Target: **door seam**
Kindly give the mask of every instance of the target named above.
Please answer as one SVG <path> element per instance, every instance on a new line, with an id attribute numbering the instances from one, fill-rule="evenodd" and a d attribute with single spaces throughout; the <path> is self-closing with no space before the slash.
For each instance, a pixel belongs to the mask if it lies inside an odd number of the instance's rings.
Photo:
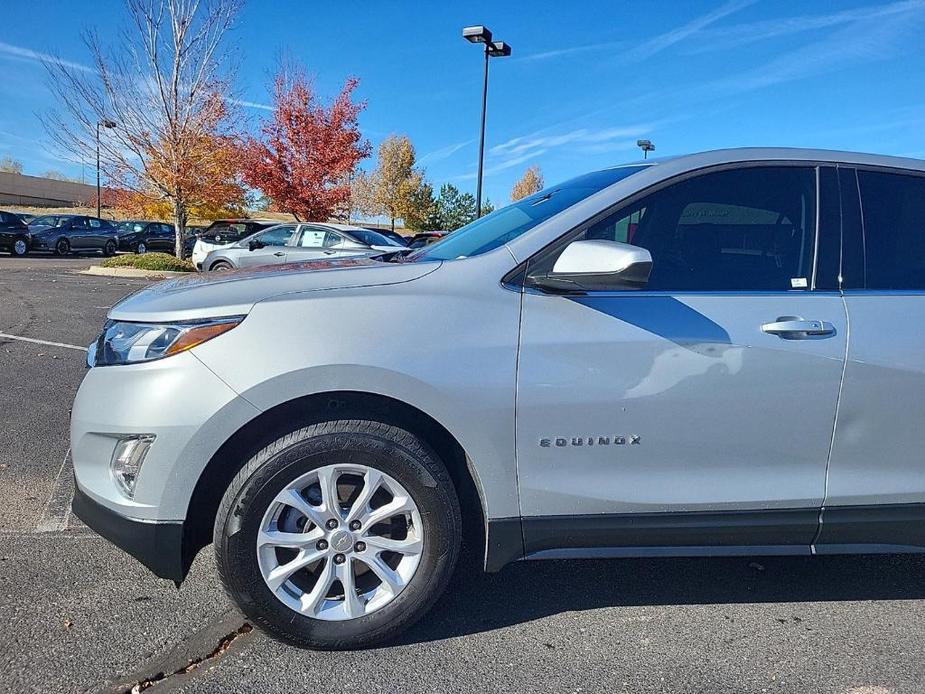
<path id="1" fill-rule="evenodd" d="M 829 491 L 829 477 L 833 451 L 837 433 L 839 414 L 849 355 L 851 336 L 850 318 L 846 298 L 843 291 L 840 295 L 845 318 L 845 346 L 842 372 L 837 393 L 832 431 L 825 469 L 823 498 L 819 511 L 816 533 L 811 543 L 811 551 L 815 555 L 815 546 L 821 535 L 823 523 L 823 518 Z"/>

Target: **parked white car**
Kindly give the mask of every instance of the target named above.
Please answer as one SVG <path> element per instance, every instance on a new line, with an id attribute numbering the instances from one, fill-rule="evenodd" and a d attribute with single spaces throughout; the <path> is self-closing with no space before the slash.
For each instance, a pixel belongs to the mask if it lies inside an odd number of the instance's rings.
<path id="1" fill-rule="evenodd" d="M 192 251 L 191 259 L 197 269 L 201 269 L 205 258 L 211 251 L 227 247 L 259 231 L 278 224 L 279 222 L 272 220 L 250 219 L 225 219 L 212 222 L 197 238 Z"/>
<path id="2" fill-rule="evenodd" d="M 281 224 L 259 232 L 237 242 L 211 251 L 200 266 L 203 271 L 224 271 L 245 267 L 361 255 L 372 255 L 407 250 L 405 246 L 375 231 L 346 224 L 314 223 Z"/>

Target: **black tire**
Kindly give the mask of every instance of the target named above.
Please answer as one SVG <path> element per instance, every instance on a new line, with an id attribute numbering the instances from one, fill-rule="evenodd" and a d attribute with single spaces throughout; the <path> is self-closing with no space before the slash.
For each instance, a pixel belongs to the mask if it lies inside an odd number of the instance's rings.
<path id="1" fill-rule="evenodd" d="M 13 242 L 10 248 L 11 255 L 18 257 L 23 257 L 27 255 L 29 250 L 29 242 L 27 238 L 23 237 L 17 237 Z"/>
<path id="2" fill-rule="evenodd" d="M 250 459 L 231 482 L 221 502 L 214 528 L 214 547 L 220 578 L 227 592 L 251 621 L 273 636 L 296 646 L 327 650 L 364 648 L 389 642 L 424 615 L 446 588 L 460 552 L 461 518 L 458 497 L 447 470 L 434 451 L 413 434 L 393 426 L 365 420 L 336 420 L 308 426 L 277 439 Z M 268 507 L 279 491 L 299 476 L 334 462 L 361 462 L 391 476 L 408 491 L 420 511 L 425 541 L 417 570 L 403 590 L 387 604 L 364 616 L 342 621 L 327 621 L 302 615 L 281 602 L 267 587 L 258 565 L 256 543 L 258 528 Z"/>
<path id="3" fill-rule="evenodd" d="M 115 255 L 117 251 L 117 245 L 115 241 L 110 239 L 111 240 L 106 241 L 102 250 L 103 256 L 110 257 Z"/>
<path id="4" fill-rule="evenodd" d="M 69 254 L 71 250 L 69 242 L 66 238 L 60 238 L 56 243 L 54 248 L 54 252 L 56 255 L 63 256 Z"/>
<path id="5" fill-rule="evenodd" d="M 209 268 L 209 272 L 223 272 L 230 271 L 234 269 L 232 265 L 226 261 L 219 260 L 213 263 Z"/>

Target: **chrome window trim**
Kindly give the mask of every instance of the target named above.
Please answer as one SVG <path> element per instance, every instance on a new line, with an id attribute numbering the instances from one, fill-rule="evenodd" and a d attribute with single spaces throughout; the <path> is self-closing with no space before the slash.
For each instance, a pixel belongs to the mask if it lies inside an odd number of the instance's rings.
<path id="1" fill-rule="evenodd" d="M 815 218 L 814 222 L 815 226 L 814 243 L 811 280 L 809 290 L 811 292 L 816 290 L 818 263 L 818 257 L 820 242 L 821 218 L 821 166 L 815 166 L 815 198 L 814 202 L 815 212 Z"/>

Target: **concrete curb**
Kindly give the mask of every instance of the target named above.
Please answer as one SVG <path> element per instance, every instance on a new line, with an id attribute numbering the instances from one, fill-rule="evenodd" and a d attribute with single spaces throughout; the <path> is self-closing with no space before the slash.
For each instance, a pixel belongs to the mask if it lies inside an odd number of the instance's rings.
<path id="1" fill-rule="evenodd" d="M 79 271 L 82 274 L 101 276 L 156 279 L 157 278 L 165 278 L 179 276 L 190 276 L 197 273 L 191 272 L 163 271 L 157 270 L 148 270 L 122 267 L 112 268 L 93 265 L 85 270 Z"/>

